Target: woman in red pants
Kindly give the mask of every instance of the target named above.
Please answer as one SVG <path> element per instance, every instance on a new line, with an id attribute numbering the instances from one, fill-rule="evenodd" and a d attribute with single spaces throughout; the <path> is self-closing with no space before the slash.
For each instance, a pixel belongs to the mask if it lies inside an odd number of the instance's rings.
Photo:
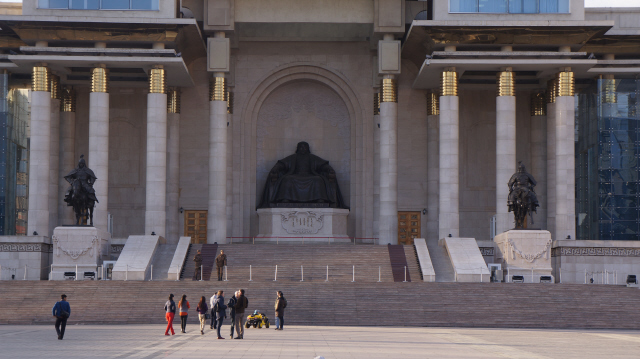
<path id="1" fill-rule="evenodd" d="M 168 323 L 166 328 L 165 335 L 169 335 L 169 331 L 171 331 L 171 335 L 175 335 L 175 333 L 173 327 L 173 320 L 175 316 L 176 310 L 176 305 L 174 301 L 173 302 L 174 295 L 170 294 L 168 300 L 165 305 L 166 319 Z"/>

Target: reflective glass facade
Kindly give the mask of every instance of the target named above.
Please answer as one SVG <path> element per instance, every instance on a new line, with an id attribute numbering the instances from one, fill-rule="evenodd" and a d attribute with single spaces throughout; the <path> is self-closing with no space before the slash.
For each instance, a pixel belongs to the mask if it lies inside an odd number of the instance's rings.
<path id="1" fill-rule="evenodd" d="M 577 157 L 576 179 L 577 193 L 577 239 L 622 240 L 640 240 L 640 120 L 638 108 L 638 100 L 640 93 L 640 80 L 632 79 L 620 79 L 610 80 L 602 79 L 596 81 L 589 89 L 578 95 L 576 116 L 577 120 L 578 139 L 576 151 Z"/>
<path id="2" fill-rule="evenodd" d="M 30 117 L 29 102 L 29 89 L 8 89 L 8 74 L 0 74 L 0 235 L 25 235 L 28 209 L 28 184 L 27 125 Z"/>
<path id="3" fill-rule="evenodd" d="M 501 13 L 524 14 L 547 13 L 569 13 L 569 0 L 450 0 L 449 5 L 449 12 L 454 13 Z"/>
<path id="4" fill-rule="evenodd" d="M 41 9 L 65 9 L 88 10 L 159 10 L 159 0 L 38 0 L 38 7 Z"/>

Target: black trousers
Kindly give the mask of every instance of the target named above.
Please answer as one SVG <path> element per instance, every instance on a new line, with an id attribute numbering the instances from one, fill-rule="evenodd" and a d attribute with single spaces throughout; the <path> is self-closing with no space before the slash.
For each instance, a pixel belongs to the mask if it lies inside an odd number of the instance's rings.
<path id="1" fill-rule="evenodd" d="M 196 280 L 201 280 L 201 265 L 196 265 L 195 269 L 194 276 Z"/>
<path id="2" fill-rule="evenodd" d="M 57 318 L 55 324 L 55 328 L 59 339 L 62 339 L 64 336 L 67 320 L 68 319 Z"/>
<path id="3" fill-rule="evenodd" d="M 217 270 L 218 281 L 222 281 L 223 277 L 224 267 L 216 266 Z"/>
<path id="4" fill-rule="evenodd" d="M 186 331 L 186 327 L 187 319 L 188 315 L 182 315 L 180 316 L 181 322 L 181 328 L 184 333 Z"/>
<path id="5" fill-rule="evenodd" d="M 216 314 L 212 308 L 210 313 L 211 315 L 211 324 L 210 328 L 213 329 L 215 329 L 217 325 Z"/>
<path id="6" fill-rule="evenodd" d="M 235 319 L 235 315 L 231 316 L 230 317 L 231 321 L 230 328 L 230 336 L 233 337 L 234 329 Z"/>

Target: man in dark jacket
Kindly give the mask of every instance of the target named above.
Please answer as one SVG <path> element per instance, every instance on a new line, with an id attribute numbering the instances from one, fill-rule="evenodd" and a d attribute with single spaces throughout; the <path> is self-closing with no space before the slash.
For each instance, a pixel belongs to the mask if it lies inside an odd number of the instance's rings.
<path id="1" fill-rule="evenodd" d="M 275 330 L 283 330 L 284 318 L 283 320 L 284 312 L 284 311 L 287 305 L 287 302 L 283 295 L 282 291 L 278 291 L 277 294 L 277 298 L 275 304 L 276 326 Z"/>
<path id="2" fill-rule="evenodd" d="M 216 258 L 215 263 L 216 261 L 216 266 L 218 278 L 218 281 L 222 281 L 224 267 L 227 266 L 227 257 L 223 252 L 223 250 L 221 250 L 219 255 Z"/>
<path id="3" fill-rule="evenodd" d="M 239 296 L 239 292 L 237 290 L 232 297 L 228 300 L 227 306 L 229 309 L 231 323 L 230 328 L 230 336 L 232 340 L 233 338 L 234 329 L 235 323 L 235 306 L 237 302 L 237 297 Z"/>
<path id="4" fill-rule="evenodd" d="M 59 340 L 62 340 L 64 336 L 67 320 L 69 318 L 71 310 L 70 309 L 70 304 L 66 300 L 67 296 L 63 293 L 61 296 L 61 301 L 56 302 L 52 310 L 52 315 L 56 318 L 55 327 Z"/>
<path id="5" fill-rule="evenodd" d="M 237 335 L 235 339 L 243 339 L 244 329 L 244 312 L 248 305 L 248 299 L 244 295 L 244 289 L 240 289 L 238 294 L 237 301 L 235 305 L 235 315 L 234 324 L 236 331 Z"/>
<path id="6" fill-rule="evenodd" d="M 195 269 L 194 276 L 195 280 L 202 280 L 202 274 L 201 270 L 202 266 L 202 259 L 201 250 L 197 250 L 197 252 L 193 259 L 195 263 Z"/>

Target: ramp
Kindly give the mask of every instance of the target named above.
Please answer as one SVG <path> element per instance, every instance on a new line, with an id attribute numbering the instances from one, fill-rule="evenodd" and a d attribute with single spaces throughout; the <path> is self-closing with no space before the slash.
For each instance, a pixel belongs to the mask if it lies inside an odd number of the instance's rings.
<path id="1" fill-rule="evenodd" d="M 436 282 L 436 276 L 434 268 L 431 260 L 426 242 L 424 238 L 414 238 L 414 244 L 421 272 L 422 272 L 423 281 L 428 282 Z"/>
<path id="2" fill-rule="evenodd" d="M 180 273 L 184 264 L 190 245 L 191 237 L 180 237 L 179 241 L 176 247 L 170 266 L 168 270 L 168 280 L 180 280 Z"/>
<path id="3" fill-rule="evenodd" d="M 159 244 L 164 244 L 165 240 L 162 236 L 142 235 L 137 235 L 133 236 L 129 236 L 125 245 L 112 271 L 112 280 L 146 280 L 149 275 L 149 269 Z"/>
<path id="4" fill-rule="evenodd" d="M 447 237 L 440 240 L 448 252 L 455 274 L 455 280 L 458 282 L 490 282 L 490 273 L 480 251 L 475 238 L 465 238 Z"/>
<path id="5" fill-rule="evenodd" d="M 435 274 L 435 282 L 455 282 L 455 274 L 449 255 L 444 247 L 440 245 L 438 239 L 427 239 L 426 243 Z"/>
<path id="6" fill-rule="evenodd" d="M 152 280 L 167 280 L 169 270 L 174 254 L 176 250 L 177 246 L 176 244 L 159 244 L 154 255 L 152 265 Z"/>

